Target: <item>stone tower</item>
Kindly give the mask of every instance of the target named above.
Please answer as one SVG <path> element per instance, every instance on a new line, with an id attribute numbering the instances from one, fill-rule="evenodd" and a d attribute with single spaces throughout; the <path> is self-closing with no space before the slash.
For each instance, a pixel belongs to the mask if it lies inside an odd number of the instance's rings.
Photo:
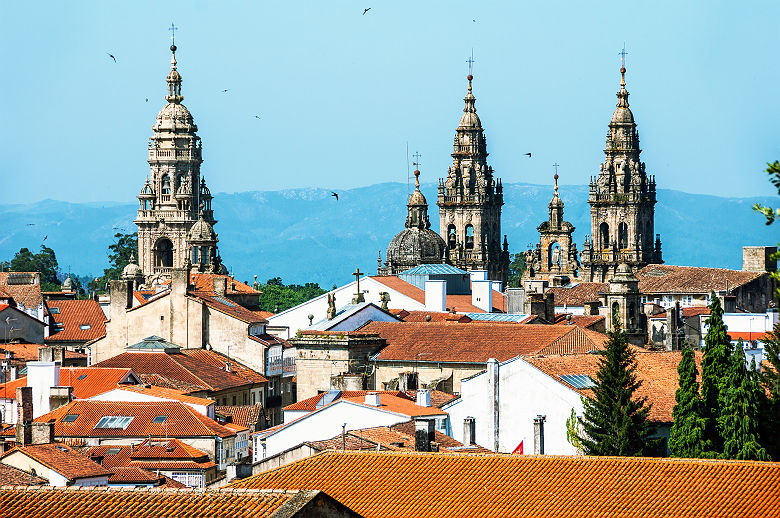
<path id="1" fill-rule="evenodd" d="M 619 264 L 626 263 L 636 270 L 650 263 L 662 263 L 660 236 L 654 233 L 654 207 L 656 203 L 656 186 L 654 178 L 646 175 L 645 164 L 640 161 L 639 137 L 633 115 L 629 108 L 628 93 L 625 86 L 625 67 L 621 66 L 621 86 L 617 94 L 618 102 L 610 122 L 606 141 L 605 160 L 596 179 L 591 178 L 589 200 L 591 208 L 591 237 L 586 239 L 582 254 L 582 276 L 584 281 L 606 282 L 612 278 Z"/>
<path id="2" fill-rule="evenodd" d="M 459 122 L 454 140 L 453 163 L 448 169 L 447 178 L 439 181 L 437 203 L 440 209 L 440 233 L 447 246 L 447 262 L 465 270 L 486 270 L 490 279 L 502 281 L 506 286 L 509 260 L 508 246 L 504 237 L 503 250 L 501 239 L 501 208 L 503 204 L 502 183 L 494 179 L 492 168 L 487 165 L 486 141 L 481 123 L 475 108 L 475 98 L 472 92 L 473 75 L 468 75 L 468 89 L 465 101 L 464 113 Z"/>
<path id="3" fill-rule="evenodd" d="M 567 285 L 572 280 L 578 278 L 580 265 L 576 245 L 571 238 L 575 228 L 570 222 L 563 220 L 564 210 L 564 204 L 558 193 L 558 176 L 557 171 L 554 176 L 554 193 L 549 205 L 549 220 L 541 223 L 537 228 L 540 234 L 540 240 L 536 247 L 526 252 L 526 269 L 523 276 L 523 281 L 530 280 L 548 281 L 549 285 L 560 286 Z"/>
<path id="4" fill-rule="evenodd" d="M 440 235 L 430 229 L 427 201 L 421 192 L 419 179 L 420 171 L 415 169 L 415 189 L 409 199 L 407 216 L 404 229 L 392 239 L 387 249 L 385 265 L 378 267 L 378 275 L 396 275 L 417 265 L 443 262 L 446 250 L 445 242 Z"/>
<path id="5" fill-rule="evenodd" d="M 197 127 L 189 110 L 181 103 L 183 99 L 181 92 L 182 77 L 177 70 L 176 46 L 172 45 L 171 70 L 167 77 L 168 92 L 165 98 L 168 102 L 158 114 L 148 146 L 150 174 L 139 196 L 139 208 L 135 222 L 138 228 L 138 264 L 146 277 L 169 278 L 172 268 L 180 268 L 194 264 L 202 271 L 220 272 L 221 267 L 216 249 L 217 237 L 213 230 L 214 220 L 211 206 L 212 196 L 199 172 L 202 159 L 201 139 L 197 136 Z"/>
<path id="6" fill-rule="evenodd" d="M 629 342 L 635 345 L 642 346 L 647 342 L 647 318 L 644 313 L 638 286 L 639 282 L 634 275 L 630 266 L 625 263 L 620 263 L 616 269 L 615 273 L 609 281 L 609 291 L 604 294 L 606 298 L 606 331 L 616 331 L 616 321 L 620 323 L 620 327 L 627 335 Z"/>

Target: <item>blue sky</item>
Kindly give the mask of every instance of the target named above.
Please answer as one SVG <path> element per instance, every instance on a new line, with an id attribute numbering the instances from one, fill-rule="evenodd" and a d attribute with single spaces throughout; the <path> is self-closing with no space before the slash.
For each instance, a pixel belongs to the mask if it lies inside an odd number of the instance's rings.
<path id="1" fill-rule="evenodd" d="M 141 188 L 148 171 L 146 148 L 156 114 L 163 105 L 164 81 L 170 62 L 168 25 L 175 21 L 185 103 L 195 116 L 205 148 L 202 171 L 214 193 L 316 186 L 335 190 L 387 181 L 406 181 L 406 146 L 421 153 L 423 181 L 444 176 L 466 89 L 467 58 L 474 49 L 474 91 L 488 141 L 489 161 L 504 182 L 550 183 L 553 162 L 559 162 L 562 184 L 584 184 L 597 173 L 619 80 L 619 50 L 626 41 L 629 100 L 637 121 L 648 173 L 656 175 L 658 187 L 728 196 L 760 195 L 770 192 L 764 163 L 780 158 L 777 46 L 775 35 L 780 12 L 779 2 L 433 2 L 364 2 L 48 2 L 33 9 L 28 2 L 4 2 L 0 8 L 0 37 L 4 68 L 0 166 L 7 204 L 51 198 L 73 201 L 131 201 Z"/>

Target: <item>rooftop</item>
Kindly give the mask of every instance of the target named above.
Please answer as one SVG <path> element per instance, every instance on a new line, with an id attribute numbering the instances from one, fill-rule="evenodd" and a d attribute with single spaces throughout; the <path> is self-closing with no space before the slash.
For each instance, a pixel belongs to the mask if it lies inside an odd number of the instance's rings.
<path id="1" fill-rule="evenodd" d="M 421 304 L 425 304 L 425 291 L 403 280 L 397 276 L 372 276 L 370 278 L 412 299 Z M 472 297 L 470 294 L 466 295 L 458 295 L 448 294 L 446 297 L 446 307 L 461 313 L 484 313 L 484 311 L 472 304 Z M 505 312 L 506 308 L 506 298 L 499 292 L 494 290 L 492 295 L 493 307 L 493 312 Z M 393 307 L 394 303 L 391 297 L 389 304 Z"/>
<path id="2" fill-rule="evenodd" d="M 106 392 L 116 388 L 120 384 L 135 384 L 139 381 L 129 368 L 74 367 L 61 367 L 60 372 L 60 378 L 59 385 L 73 387 L 73 396 L 77 399 L 86 399 Z M 15 388 L 27 386 L 27 377 L 23 377 L 0 385 L 0 397 L 15 398 Z"/>
<path id="3" fill-rule="evenodd" d="M 603 293 L 609 291 L 609 286 L 607 283 L 587 282 L 583 282 L 570 287 L 551 287 L 547 291 L 553 293 L 555 306 L 582 306 L 587 303 L 600 301 L 599 293 Z"/>
<path id="4" fill-rule="evenodd" d="M 54 333 L 45 339 L 46 342 L 85 342 L 105 336 L 106 332 L 105 324 L 106 318 L 97 300 L 88 299 L 86 300 L 48 300 L 47 305 L 52 318 L 55 323 Z M 58 311 L 51 311 L 54 307 Z"/>
<path id="5" fill-rule="evenodd" d="M 95 446 L 88 449 L 86 453 L 88 457 L 99 463 L 104 467 L 111 470 L 117 467 L 133 467 L 147 469 L 177 469 L 200 470 L 210 469 L 216 466 L 209 458 L 206 453 L 177 439 L 168 438 L 166 439 L 146 439 L 137 445 L 109 445 Z"/>
<path id="6" fill-rule="evenodd" d="M 669 293 L 707 294 L 713 291 L 731 291 L 764 275 L 769 275 L 764 272 L 756 272 L 713 268 L 651 264 L 640 269 L 635 274 L 639 282 L 639 291 L 644 294 Z"/>
<path id="7" fill-rule="evenodd" d="M 40 274 L 36 272 L 0 272 L 0 291 L 13 298 L 16 303 L 28 308 L 35 308 L 44 302 L 41 292 L 41 285 L 35 280 L 40 278 Z"/>
<path id="8" fill-rule="evenodd" d="M 23 454 L 33 459 L 58 473 L 71 481 L 79 479 L 111 475 L 108 470 L 91 460 L 85 455 L 62 443 L 48 443 L 14 448 L 0 456 L 0 461 L 12 455 Z"/>
<path id="9" fill-rule="evenodd" d="M 7 486 L 38 485 L 43 485 L 48 484 L 46 480 L 40 477 L 31 474 L 10 466 L 0 463 L 0 487 Z"/>
<path id="10" fill-rule="evenodd" d="M 366 517 L 414 516 L 418 518 L 452 516 L 454 511 L 460 516 L 492 516 L 581 518 L 598 516 L 660 518 L 675 516 L 706 516 L 712 518 L 742 516 L 777 516 L 780 512 L 780 463 L 740 461 L 609 457 L 566 457 L 526 455 L 328 451 L 233 483 L 228 487 L 247 488 L 319 489 Z M 360 473 L 359 483 L 345 473 Z"/>

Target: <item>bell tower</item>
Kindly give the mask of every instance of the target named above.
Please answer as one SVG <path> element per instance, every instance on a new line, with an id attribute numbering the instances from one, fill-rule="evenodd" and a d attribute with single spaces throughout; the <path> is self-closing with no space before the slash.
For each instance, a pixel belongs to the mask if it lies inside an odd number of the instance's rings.
<path id="1" fill-rule="evenodd" d="M 453 163 L 448 169 L 447 178 L 439 180 L 437 204 L 440 210 L 440 233 L 447 246 L 446 262 L 465 270 L 486 270 L 490 279 L 502 281 L 506 286 L 509 261 L 508 245 L 505 236 L 502 249 L 501 234 L 501 208 L 503 204 L 503 190 L 501 182 L 494 179 L 493 170 L 487 163 L 486 141 L 481 123 L 475 108 L 475 98 L 472 92 L 472 73 L 468 77 L 468 89 L 465 99 L 465 106 L 456 131 L 452 155 Z"/>
<path id="2" fill-rule="evenodd" d="M 582 253 L 582 277 L 584 281 L 607 282 L 615 275 L 618 264 L 625 263 L 635 271 L 648 264 L 662 263 L 660 235 L 654 233 L 654 207 L 656 203 L 656 186 L 654 177 L 647 175 L 645 165 L 640 159 L 639 137 L 633 115 L 629 107 L 625 78 L 626 67 L 623 59 L 617 105 L 610 122 L 606 140 L 605 159 L 596 178 L 591 178 L 589 198 L 591 209 L 591 236 L 586 238 Z"/>
<path id="3" fill-rule="evenodd" d="M 203 269 L 204 261 L 209 261 L 210 268 L 219 267 L 216 251 L 216 236 L 211 228 L 215 223 L 211 206 L 212 197 L 200 173 L 202 147 L 192 115 L 182 103 L 183 98 L 181 89 L 182 77 L 177 69 L 176 46 L 171 44 L 171 69 L 166 79 L 167 85 L 166 105 L 158 113 L 148 147 L 148 162 L 150 166 L 150 174 L 138 197 L 139 207 L 135 223 L 138 228 L 138 264 L 146 276 L 169 277 L 173 268 L 181 268 L 195 262 Z M 200 223 L 195 236 L 197 252 L 193 250 L 190 231 L 196 222 Z M 204 251 L 209 254 L 204 259 Z"/>

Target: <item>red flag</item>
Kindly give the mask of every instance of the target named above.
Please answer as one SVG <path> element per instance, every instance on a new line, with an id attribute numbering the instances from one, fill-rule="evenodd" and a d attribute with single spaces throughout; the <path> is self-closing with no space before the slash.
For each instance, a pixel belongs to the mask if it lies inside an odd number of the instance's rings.
<path id="1" fill-rule="evenodd" d="M 521 440 L 518 446 L 513 450 L 512 454 L 518 454 L 522 455 L 523 453 L 523 440 Z"/>

